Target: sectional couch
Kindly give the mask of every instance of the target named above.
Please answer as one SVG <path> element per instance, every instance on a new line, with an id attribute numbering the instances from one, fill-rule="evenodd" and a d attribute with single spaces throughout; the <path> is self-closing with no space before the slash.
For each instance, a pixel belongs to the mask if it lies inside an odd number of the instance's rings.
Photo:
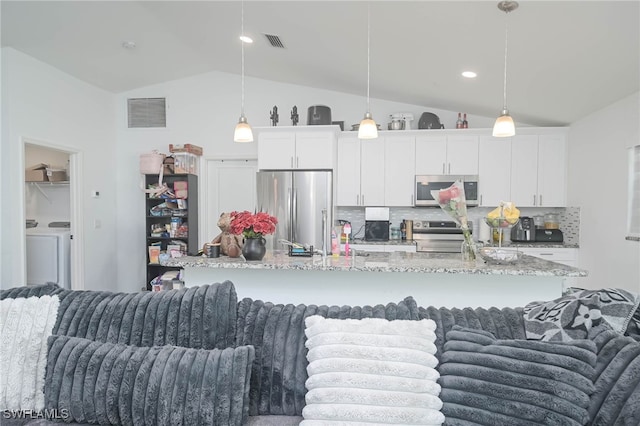
<path id="1" fill-rule="evenodd" d="M 640 347 L 638 330 L 629 326 L 626 335 L 605 330 L 574 344 L 526 341 L 523 308 L 451 309 L 418 306 L 412 297 L 372 307 L 281 305 L 246 298 L 238 301 L 232 282 L 226 282 L 168 292 L 119 293 L 64 290 L 53 285 L 14 288 L 0 291 L 0 300 L 56 294 L 60 302 L 49 343 L 44 392 L 46 409 L 64 409 L 77 424 L 210 424 L 293 425 L 301 423 L 308 375 L 305 342 L 305 318 L 313 315 L 341 319 L 380 318 L 410 320 L 430 319 L 434 321 L 445 424 L 456 425 L 485 424 L 539 424 L 640 425 Z M 503 368 L 489 365 L 497 355 L 511 358 L 514 370 L 524 370 L 528 374 L 485 374 L 491 368 Z M 4 419 L 1 424 L 46 424 L 44 420 Z M 546 419 L 543 423 L 534 421 L 541 415 Z M 506 400 L 505 408 L 494 408 Z"/>

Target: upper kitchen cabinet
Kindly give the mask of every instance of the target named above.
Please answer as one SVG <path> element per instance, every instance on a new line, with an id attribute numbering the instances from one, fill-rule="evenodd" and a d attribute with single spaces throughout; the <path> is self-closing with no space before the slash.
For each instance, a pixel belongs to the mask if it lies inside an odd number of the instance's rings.
<path id="1" fill-rule="evenodd" d="M 336 194 L 337 206 L 384 206 L 385 164 L 385 148 L 383 138 L 367 140 L 361 140 L 355 137 L 340 137 L 337 150 L 338 151 L 336 185 Z"/>
<path id="2" fill-rule="evenodd" d="M 415 151 L 415 137 L 411 136 L 386 136 L 384 139 L 384 206 L 414 206 L 414 186 L 416 173 L 413 160 Z"/>
<path id="3" fill-rule="evenodd" d="M 478 175 L 478 157 L 479 137 L 476 135 L 456 135 L 438 134 L 436 135 L 422 135 L 416 137 L 415 146 L 415 174 L 420 175 Z"/>
<path id="4" fill-rule="evenodd" d="M 491 136 L 481 136 L 479 143 L 478 169 L 479 191 L 479 206 L 496 206 L 502 201 L 509 201 L 511 190 L 511 138 L 498 138 Z"/>
<path id="5" fill-rule="evenodd" d="M 333 169 L 335 165 L 335 151 L 337 126 L 309 126 L 300 128 L 290 127 L 289 129 L 267 128 L 258 129 L 258 169 L 263 170 L 303 169 L 307 170 L 318 169 Z"/>
<path id="6" fill-rule="evenodd" d="M 511 163 L 512 167 L 511 180 L 511 199 L 517 205 L 525 207 L 566 207 L 566 138 L 564 132 L 556 134 L 524 135 L 515 135 L 512 140 L 512 152 Z"/>

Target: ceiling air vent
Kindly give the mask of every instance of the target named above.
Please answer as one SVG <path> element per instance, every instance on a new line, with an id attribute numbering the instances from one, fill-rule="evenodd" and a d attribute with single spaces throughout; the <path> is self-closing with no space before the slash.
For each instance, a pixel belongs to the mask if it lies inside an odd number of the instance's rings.
<path id="1" fill-rule="evenodd" d="M 273 47 L 280 48 L 284 48 L 284 46 L 282 42 L 279 37 L 275 35 L 265 34 L 264 34 L 267 39 L 271 45 Z"/>
<path id="2" fill-rule="evenodd" d="M 166 128 L 166 98 L 130 98 L 127 100 L 128 108 L 128 128 Z"/>

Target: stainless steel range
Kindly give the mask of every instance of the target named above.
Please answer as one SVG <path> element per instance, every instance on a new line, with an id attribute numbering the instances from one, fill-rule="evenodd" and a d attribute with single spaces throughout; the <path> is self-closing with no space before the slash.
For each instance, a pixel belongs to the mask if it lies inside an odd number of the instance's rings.
<path id="1" fill-rule="evenodd" d="M 413 238 L 416 242 L 416 250 L 419 252 L 435 252 L 456 253 L 460 253 L 463 237 L 462 231 L 457 223 L 453 221 L 413 221 Z M 472 223 L 469 222 L 470 229 L 473 233 Z"/>

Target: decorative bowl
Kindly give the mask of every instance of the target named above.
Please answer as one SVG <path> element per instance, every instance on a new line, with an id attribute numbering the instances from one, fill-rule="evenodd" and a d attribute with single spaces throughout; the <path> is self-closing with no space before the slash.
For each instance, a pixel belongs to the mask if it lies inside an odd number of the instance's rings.
<path id="1" fill-rule="evenodd" d="M 488 226 L 492 228 L 508 228 L 513 226 L 519 222 L 519 218 L 514 219 L 502 217 L 491 218 L 485 217 L 484 219 Z"/>
<path id="2" fill-rule="evenodd" d="M 497 247 L 484 247 L 479 250 L 479 254 L 482 259 L 490 263 L 501 264 L 508 264 L 517 262 L 521 258 L 523 254 L 522 252 L 514 250 L 505 249 Z"/>

